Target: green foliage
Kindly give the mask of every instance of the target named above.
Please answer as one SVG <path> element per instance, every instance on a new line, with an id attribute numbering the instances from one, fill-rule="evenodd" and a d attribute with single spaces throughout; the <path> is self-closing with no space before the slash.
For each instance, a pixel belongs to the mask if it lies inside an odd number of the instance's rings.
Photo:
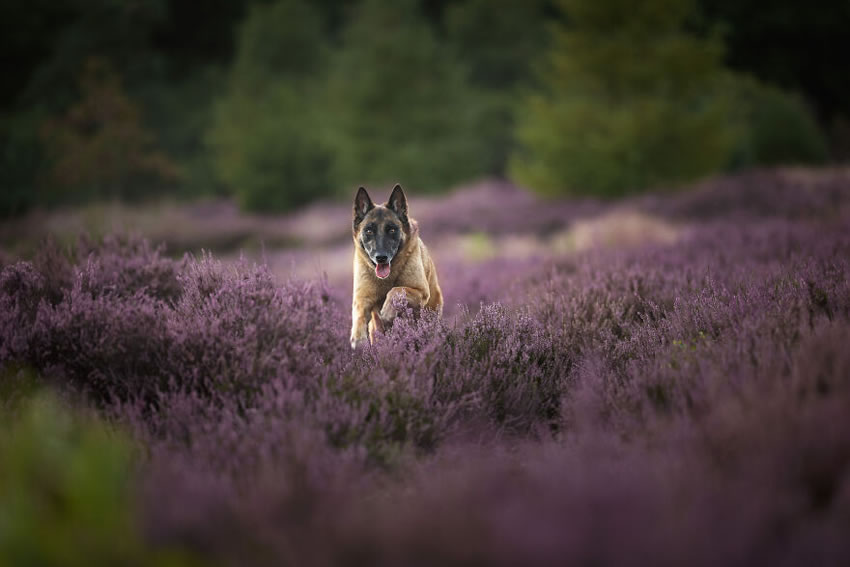
<path id="1" fill-rule="evenodd" d="M 482 174 L 511 176 L 548 193 L 585 192 L 612 195 L 660 184 L 673 184 L 731 165 L 818 163 L 846 155 L 847 76 L 839 59 L 821 54 L 842 51 L 849 8 L 843 0 L 828 0 L 831 8 L 801 12 L 792 0 L 779 0 L 767 20 L 756 0 L 648 0 L 636 6 L 624 0 L 442 0 L 424 3 L 418 0 L 236 0 L 212 3 L 200 12 L 189 3 L 171 0 L 141 2 L 35 0 L 0 4 L 0 43 L 10 62 L 0 96 L 0 216 L 15 215 L 30 207 L 168 194 L 184 197 L 232 193 L 247 209 L 282 210 L 362 184 L 400 181 L 417 189 L 440 189 Z M 723 27 L 731 70 L 749 73 L 768 83 L 728 89 L 721 88 L 721 43 L 715 35 L 698 31 Z M 111 72 L 79 90 L 77 80 L 91 59 L 109 60 Z M 832 124 L 828 149 L 805 103 L 768 85 L 801 93 L 813 106 L 821 125 Z M 786 40 L 793 33 L 820 38 L 816 46 Z M 548 30 L 555 29 L 551 49 L 546 56 Z"/>
<path id="2" fill-rule="evenodd" d="M 798 92 L 811 102 L 823 124 L 827 124 L 840 115 L 850 116 L 850 75 L 847 71 L 845 58 L 837 54 L 849 52 L 847 29 L 850 25 L 850 3 L 845 0 L 820 0 L 810 7 L 795 0 L 772 0 L 768 6 L 759 0 L 698 0 L 705 17 L 724 23 L 727 32 L 724 37 L 728 48 L 727 63 L 732 69 L 750 74 L 765 82 L 793 92 Z"/>
<path id="3" fill-rule="evenodd" d="M 332 187 L 329 176 L 330 157 L 317 128 L 319 109 L 315 104 L 317 86 L 314 75 L 320 72 L 325 60 L 324 33 L 321 20 L 308 3 L 302 0 L 281 0 L 272 4 L 256 5 L 240 29 L 236 61 L 230 74 L 227 94 L 216 105 L 213 125 L 207 139 L 215 159 L 215 172 L 246 209 L 264 211 L 289 209 L 329 193 Z"/>
<path id="4" fill-rule="evenodd" d="M 155 136 L 143 126 L 139 108 L 125 92 L 118 76 L 104 60 L 94 58 L 88 61 L 80 78 L 81 99 L 69 108 L 62 117 L 45 122 L 40 132 L 51 161 L 51 166 L 45 178 L 48 201 L 52 203 L 120 197 L 127 199 L 137 199 L 168 186 L 180 176 L 175 164 L 155 148 Z"/>
<path id="5" fill-rule="evenodd" d="M 263 211 L 283 211 L 304 204 L 330 192 L 329 170 L 330 156 L 316 134 L 314 110 L 305 95 L 283 83 L 257 96 L 232 93 L 217 107 L 216 122 L 209 139 L 216 156 L 216 170 L 221 180 L 232 189 L 241 205 L 248 210 Z"/>
<path id="6" fill-rule="evenodd" d="M 555 27 L 554 42 L 540 78 L 542 89 L 525 100 L 517 133 L 520 147 L 510 162 L 513 178 L 544 193 L 588 193 L 603 196 L 617 195 L 663 184 L 677 183 L 716 171 L 725 165 L 736 133 L 730 118 L 731 102 L 723 93 L 722 44 L 716 36 L 698 37 L 685 30 L 693 7 L 688 0 L 651 0 L 636 4 L 622 0 L 561 0 L 560 5 L 569 24 Z"/>
<path id="7" fill-rule="evenodd" d="M 225 9 L 205 7 L 203 25 L 195 24 L 187 42 L 185 25 L 174 42 L 174 25 L 179 25 L 185 11 L 172 0 L 153 0 L 141 3 L 94 0 L 63 2 L 36 1 L 25 3 L 5 3 L 0 11 L 3 51 L 14 63 L 5 75 L 4 88 L 0 96 L 0 107 L 15 115 L 39 115 L 42 119 L 24 132 L 5 133 L 14 147 L 3 151 L 27 158 L 12 163 L 13 171 L 0 173 L 5 191 L 7 177 L 14 177 L 15 191 L 29 195 L 24 205 L 15 204 L 14 213 L 33 206 L 51 206 L 116 198 L 132 200 L 184 189 L 188 183 L 205 184 L 204 193 L 211 185 L 203 180 L 204 164 L 197 151 L 202 131 L 207 128 L 210 89 L 200 93 L 187 93 L 207 71 L 216 50 L 207 45 L 201 60 L 185 65 L 188 51 L 213 33 L 227 38 L 232 24 L 221 18 Z M 109 62 L 109 69 L 92 79 L 91 61 Z M 21 144 L 35 140 L 34 151 Z"/>
<path id="8" fill-rule="evenodd" d="M 504 175 L 508 158 L 514 147 L 515 114 L 518 89 L 531 79 L 532 64 L 543 52 L 545 45 L 545 26 L 544 3 L 539 0 L 518 1 L 510 0 L 469 0 L 448 6 L 445 18 L 446 35 L 454 57 L 468 68 L 470 82 L 476 90 L 476 104 L 480 114 L 480 122 L 476 133 L 483 142 L 485 171 L 490 174 Z"/>
<path id="9" fill-rule="evenodd" d="M 47 0 L 34 0 L 30 2 L 1 3 L 0 9 L 0 33 L 4 54 L 16 65 L 8 65 L 4 72 L 4 95 L 11 93 L 19 103 L 28 107 L 42 106 L 53 112 L 60 111 L 77 101 L 77 78 L 91 57 L 109 57 L 122 77 L 131 76 L 131 81 L 149 82 L 157 67 L 163 64 L 162 58 L 152 49 L 153 35 L 160 30 L 169 14 L 169 0 L 154 0 L 138 3 L 109 0 L 75 0 L 67 2 L 51 2 Z"/>
<path id="10" fill-rule="evenodd" d="M 0 431 L 0 564 L 22 566 L 154 565 L 189 565 L 190 557 L 181 554 L 147 549 L 139 536 L 131 495 L 131 445 L 119 435 L 94 420 L 72 416 L 53 397 L 41 394 L 26 402 L 3 421 Z"/>
<path id="11" fill-rule="evenodd" d="M 32 188 L 33 182 L 43 162 L 43 151 L 37 135 L 38 127 L 41 120 L 40 113 L 32 111 L 12 116 L 5 116 L 0 119 L 0 189 L 0 218 L 17 214 L 26 210 L 34 204 L 37 197 Z"/>
<path id="12" fill-rule="evenodd" d="M 324 27 L 319 13 L 305 0 L 278 0 L 268 4 L 257 4 L 252 7 L 248 16 L 239 26 L 236 55 L 232 70 L 232 87 L 245 90 L 264 89 L 282 80 L 297 81 L 314 77 L 325 65 L 326 52 Z"/>
<path id="13" fill-rule="evenodd" d="M 733 154 L 732 167 L 759 165 L 817 164 L 825 162 L 828 157 L 827 142 L 810 109 L 799 96 L 751 78 L 742 77 L 735 80 L 735 88 L 737 98 L 738 118 L 746 127 Z"/>
<path id="14" fill-rule="evenodd" d="M 530 78 L 533 62 L 542 52 L 545 42 L 545 21 L 542 0 L 530 0 L 519 2 L 512 0 L 468 0 L 448 6 L 445 19 L 447 36 L 456 52 L 456 57 L 468 65 L 470 80 L 474 85 L 494 89 L 511 89 Z"/>
<path id="15" fill-rule="evenodd" d="M 219 68 L 210 66 L 197 69 L 170 82 L 153 82 L 137 90 L 139 103 L 145 110 L 146 125 L 157 135 L 158 145 L 162 152 L 175 162 L 181 172 L 180 181 L 174 188 L 177 195 L 183 197 L 219 194 L 224 192 L 213 171 L 208 149 L 204 141 L 204 135 L 209 128 L 213 113 L 213 101 L 225 80 L 225 72 Z"/>
<path id="16" fill-rule="evenodd" d="M 478 103 L 465 77 L 465 69 L 437 39 L 422 17 L 414 0 L 363 0 L 343 31 L 341 46 L 335 56 L 327 88 L 329 117 L 325 130 L 334 150 L 336 183 L 348 187 L 358 184 L 380 185 L 400 181 L 419 190 L 438 190 L 479 175 L 484 169 L 483 144 L 488 142 L 480 137 L 481 114 Z"/>

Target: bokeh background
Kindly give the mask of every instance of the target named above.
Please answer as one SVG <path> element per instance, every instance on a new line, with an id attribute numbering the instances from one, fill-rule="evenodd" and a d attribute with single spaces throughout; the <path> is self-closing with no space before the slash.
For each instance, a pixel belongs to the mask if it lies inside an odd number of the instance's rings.
<path id="1" fill-rule="evenodd" d="M 850 99 L 850 3 L 740 0 L 209 0 L 31 0 L 0 3 L 0 496 L 0 565 L 846 565 L 850 556 Z M 349 345 L 351 285 L 351 200 L 361 184 L 380 202 L 401 182 L 436 265 L 446 301 L 444 316 L 403 317 L 371 347 L 353 352 Z"/>
<path id="2" fill-rule="evenodd" d="M 850 9 L 843 0 L 823 0 L 811 11 L 790 0 L 764 4 L 750 0 L 647 0 L 636 5 L 622 0 L 511 0 L 215 1 L 199 6 L 186 0 L 4 2 L 0 14 L 4 77 L 0 98 L 0 213 L 9 218 L 36 209 L 104 202 L 229 197 L 245 211 L 284 212 L 319 199 L 347 199 L 358 184 L 383 186 L 398 181 L 417 192 L 438 193 L 482 177 L 496 177 L 548 195 L 616 196 L 654 188 L 672 188 L 699 177 L 755 166 L 846 161 L 850 154 L 850 78 L 841 55 L 850 51 L 846 32 Z"/>
<path id="3" fill-rule="evenodd" d="M 0 17 L 5 71 L 0 104 L 0 252 L 11 258 L 30 257 L 48 233 L 66 245 L 83 232 L 93 235 L 132 231 L 166 244 L 169 255 L 206 249 L 232 257 L 245 254 L 269 263 L 276 273 L 322 274 L 341 284 L 347 276 L 347 210 L 356 186 L 366 185 L 380 202 L 393 182 L 405 185 L 438 258 L 479 260 L 498 251 L 516 256 L 562 251 L 574 218 L 591 213 L 577 204 L 643 193 L 670 194 L 706 177 L 758 167 L 836 164 L 850 160 L 850 77 L 839 54 L 849 52 L 850 5 L 840 0 L 824 0 L 817 10 L 803 10 L 792 0 L 773 2 L 768 11 L 757 1 L 647 0 L 636 5 L 622 0 L 446 0 L 278 1 L 238 0 L 222 2 L 78 0 L 62 2 L 4 3 Z M 518 199 L 528 206 L 563 196 L 573 199 L 535 226 L 515 226 L 498 209 Z M 449 215 L 457 235 L 434 224 Z"/>

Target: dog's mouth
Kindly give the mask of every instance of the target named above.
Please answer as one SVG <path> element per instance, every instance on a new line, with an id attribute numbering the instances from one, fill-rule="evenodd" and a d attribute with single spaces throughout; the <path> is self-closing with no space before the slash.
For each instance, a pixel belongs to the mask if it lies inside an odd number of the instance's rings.
<path id="1" fill-rule="evenodd" d="M 385 279 L 389 276 L 391 269 L 390 263 L 389 262 L 385 263 L 377 263 L 375 268 L 376 272 L 376 276 L 381 279 Z"/>

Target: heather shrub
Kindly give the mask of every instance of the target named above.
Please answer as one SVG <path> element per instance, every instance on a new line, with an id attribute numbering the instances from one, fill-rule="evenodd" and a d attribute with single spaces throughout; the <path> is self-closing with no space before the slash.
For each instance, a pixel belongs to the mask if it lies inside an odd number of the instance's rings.
<path id="1" fill-rule="evenodd" d="M 29 346 L 29 335 L 26 331 L 32 324 L 41 299 L 47 295 L 47 289 L 46 278 L 35 270 L 31 264 L 21 263 L 4 267 L 0 275 L 0 289 L 3 293 L 0 297 L 0 328 L 3 334 L 3 339 L 0 343 L 0 360 L 7 362 L 20 357 L 22 353 L 27 351 Z"/>
<path id="2" fill-rule="evenodd" d="M 380 461 L 401 447 L 429 450 L 449 431 L 453 418 L 464 412 L 516 430 L 528 430 L 537 421 L 551 422 L 557 415 L 559 357 L 547 332 L 527 316 L 515 316 L 502 306 L 486 307 L 468 321 L 449 329 L 444 322 L 428 316 L 403 320 L 375 346 L 374 352 L 353 357 L 344 347 L 347 318 L 322 282 L 290 281 L 279 287 L 265 268 L 244 264 L 228 267 L 208 256 L 182 261 L 175 280 L 161 286 L 160 257 L 144 245 L 126 258 L 111 253 L 116 241 L 108 238 L 99 253 L 89 253 L 83 268 L 75 265 L 73 283 L 53 302 L 42 301 L 42 289 L 50 277 L 36 272 L 30 263 L 21 262 L 4 270 L 8 322 L 9 351 L 3 360 L 31 365 L 48 377 L 77 386 L 102 403 L 114 397 L 127 402 L 137 398 L 159 405 L 159 392 L 194 392 L 215 405 L 230 395 L 248 408 L 258 403 L 264 388 L 276 384 L 298 394 L 300 413 L 312 416 L 335 446 L 364 446 Z M 152 293 L 173 287 L 174 294 Z M 512 378 L 519 374 L 526 378 L 518 383 Z M 29 317 L 30 325 L 15 323 Z"/>
<path id="3" fill-rule="evenodd" d="M 124 296 L 138 293 L 152 298 L 169 302 L 175 300 L 181 292 L 178 282 L 178 273 L 184 264 L 164 256 L 164 246 L 154 246 L 147 240 L 137 235 L 119 236 L 106 234 L 101 241 L 94 241 L 84 238 L 78 243 L 75 251 L 80 267 L 76 277 L 82 290 L 96 296 L 101 295 Z"/>
<path id="4" fill-rule="evenodd" d="M 74 245 L 62 246 L 56 239 L 49 237 L 43 241 L 27 267 L 22 263 L 18 264 L 19 269 L 32 270 L 43 278 L 44 288 L 37 297 L 30 297 L 36 304 L 41 297 L 53 305 L 60 301 L 64 292 L 75 285 L 76 280 L 81 280 L 80 287 L 93 295 L 126 295 L 140 292 L 156 299 L 174 300 L 180 293 L 176 275 L 182 264 L 164 256 L 164 245 L 153 246 L 150 242 L 136 234 L 126 235 L 107 235 L 98 240 L 82 234 Z"/>
<path id="5" fill-rule="evenodd" d="M 462 363 L 451 373 L 446 376 L 446 381 L 455 383 L 450 387 L 454 390 L 465 384 L 481 397 L 487 418 L 509 430 L 528 431 L 538 424 L 551 425 L 559 414 L 559 399 L 571 360 L 558 349 L 549 330 L 534 319 L 522 312 L 517 313 L 496 304 L 483 307 L 470 323 L 456 333 L 454 345 L 447 337 L 447 343 L 459 352 Z"/>
<path id="6" fill-rule="evenodd" d="M 276 279 L 268 267 L 202 255 L 173 262 L 145 243 L 118 238 L 82 243 L 66 252 L 54 247 L 31 261 L 6 265 L 0 275 L 0 391 L 10 409 L 24 396 L 28 368 L 126 431 L 133 444 L 145 539 L 158 546 L 181 546 L 228 564 L 501 564 L 626 563 L 639 557 L 652 564 L 837 564 L 847 557 L 848 468 L 850 456 L 848 323 L 850 319 L 850 233 L 846 221 L 847 175 L 755 171 L 677 196 L 667 203 L 643 197 L 627 204 L 678 222 L 677 240 L 564 254 L 547 253 L 463 263 L 459 257 L 438 264 L 448 304 L 444 317 L 407 310 L 369 347 L 353 352 L 348 343 L 350 296 L 325 280 Z M 505 191 L 516 206 L 516 229 L 547 239 L 526 217 L 539 206 L 573 214 L 604 209 L 603 205 L 542 204 Z M 497 213 L 493 230 L 508 231 L 512 218 Z M 477 193 L 466 211 L 482 209 L 486 195 Z M 446 230 L 463 231 L 461 219 L 447 217 Z M 441 202 L 422 212 L 438 217 Z"/>
<path id="7" fill-rule="evenodd" d="M 123 398 L 132 395 L 149 395 L 167 384 L 160 370 L 168 342 L 161 303 L 141 293 L 120 297 L 108 295 L 94 296 L 83 288 L 79 279 L 72 289 L 67 291 L 58 305 L 40 304 L 31 327 L 20 332 L 29 332 L 29 348 L 16 362 L 33 366 L 48 378 L 78 387 L 102 403 L 114 395 Z"/>
<path id="8" fill-rule="evenodd" d="M 417 392 L 427 400 L 425 418 L 442 422 L 442 434 L 458 433 L 457 428 L 476 427 L 485 424 L 512 432 L 530 432 L 537 424 L 551 425 L 558 414 L 559 393 L 569 360 L 554 348 L 551 335 L 530 317 L 497 304 L 485 305 L 474 317 L 462 312 L 452 326 L 426 313 L 419 319 L 402 319 L 374 346 L 374 364 L 367 376 L 370 381 L 408 384 L 409 392 Z"/>
<path id="9" fill-rule="evenodd" d="M 308 390 L 324 376 L 338 369 L 339 343 L 346 331 L 341 312 L 330 303 L 325 283 L 289 281 L 279 288 L 265 267 L 244 264 L 233 269 L 207 256 L 189 263 L 181 278 L 183 293 L 181 299 L 165 316 L 170 339 L 168 372 L 176 382 L 247 393 L 274 378 L 285 377 L 295 379 L 300 386 Z"/>
<path id="10" fill-rule="evenodd" d="M 299 393 L 279 382 L 265 386 L 257 402 L 247 409 L 231 396 L 220 396 L 216 404 L 191 392 L 167 394 L 153 415 L 146 415 L 138 405 L 123 406 L 116 413 L 136 431 L 136 435 L 150 451 L 141 488 L 146 505 L 142 507 L 149 535 L 156 544 L 183 543 L 203 554 L 226 560 L 230 564 L 278 565 L 282 556 L 304 565 L 306 556 L 321 557 L 329 535 L 329 525 L 347 503 L 361 499 L 369 479 L 365 471 L 366 452 L 360 447 L 329 446 L 324 429 L 303 408 Z M 344 416 L 320 416 L 326 419 L 344 419 Z M 221 538 L 221 529 L 229 534 Z"/>
<path id="11" fill-rule="evenodd" d="M 597 411 L 607 415 L 615 427 L 635 428 L 632 419 L 645 419 L 649 413 L 693 415 L 717 402 L 706 392 L 730 387 L 728 376 L 751 376 L 763 371 L 787 373 L 788 367 L 777 367 L 772 352 L 792 350 L 802 333 L 823 321 L 850 318 L 850 288 L 846 281 L 848 242 L 843 230 L 825 238 L 809 228 L 767 225 L 758 229 L 736 229 L 725 225 L 698 231 L 678 247 L 646 249 L 616 258 L 590 259 L 577 272 L 569 263 L 541 285 L 534 316 L 559 331 L 563 347 L 572 351 L 581 377 L 591 373 L 601 380 L 596 396 L 604 406 Z M 570 295 L 558 292 L 565 289 L 581 291 Z M 739 262 L 742 253 L 748 258 L 746 265 Z M 641 269 L 648 262 L 652 270 Z"/>
<path id="12" fill-rule="evenodd" d="M 802 170 L 754 170 L 743 173 L 719 178 L 703 184 L 675 199 L 646 199 L 644 206 L 650 211 L 682 220 L 759 222 L 780 219 L 799 221 L 828 222 L 841 221 L 842 209 L 846 210 L 850 188 L 846 171 L 838 170 L 816 174 Z"/>
<path id="13" fill-rule="evenodd" d="M 32 263 L 21 262 L 5 267 L 0 275 L 3 339 L 0 349 L 0 362 L 25 364 L 48 376 L 81 387 L 101 402 L 113 395 L 122 396 L 148 394 L 165 382 L 158 369 L 163 362 L 167 340 L 162 312 L 164 306 L 179 294 L 176 273 L 179 263 L 160 257 L 161 249 L 153 249 L 148 242 L 139 238 L 106 237 L 100 244 L 81 239 L 70 255 L 63 254 L 55 244 L 45 246 Z M 75 265 L 72 257 L 79 258 Z"/>

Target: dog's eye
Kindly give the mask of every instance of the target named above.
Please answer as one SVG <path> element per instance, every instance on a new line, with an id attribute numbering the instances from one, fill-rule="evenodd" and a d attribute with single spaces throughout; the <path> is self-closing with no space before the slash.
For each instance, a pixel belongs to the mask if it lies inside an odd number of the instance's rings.
<path id="1" fill-rule="evenodd" d="M 365 229 L 365 234 L 370 235 L 374 234 L 374 230 L 370 228 L 366 228 L 368 229 Z"/>
<path id="2" fill-rule="evenodd" d="M 387 229 L 387 232 L 390 234 L 394 234 L 396 231 L 397 230 L 393 227 L 391 227 Z"/>

